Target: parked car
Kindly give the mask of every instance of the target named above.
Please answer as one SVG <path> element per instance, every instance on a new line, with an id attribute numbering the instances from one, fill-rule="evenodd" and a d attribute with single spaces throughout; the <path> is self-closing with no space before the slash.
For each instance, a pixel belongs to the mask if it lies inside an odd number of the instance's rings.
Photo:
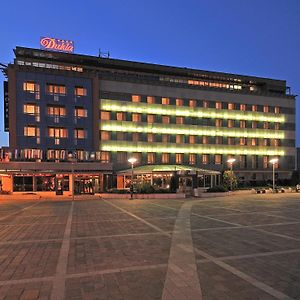
<path id="1" fill-rule="evenodd" d="M 299 182 L 296 186 L 296 192 L 300 192 L 300 184 Z"/>

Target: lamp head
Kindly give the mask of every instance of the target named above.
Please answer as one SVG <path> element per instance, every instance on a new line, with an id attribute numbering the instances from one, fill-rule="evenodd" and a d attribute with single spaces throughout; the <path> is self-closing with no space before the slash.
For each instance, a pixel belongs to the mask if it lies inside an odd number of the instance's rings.
<path id="1" fill-rule="evenodd" d="M 231 158 L 227 160 L 227 163 L 233 164 L 236 160 L 235 158 Z"/>
<path id="2" fill-rule="evenodd" d="M 138 160 L 134 157 L 132 157 L 128 159 L 128 162 L 132 164 L 136 163 L 137 161 Z"/>
<path id="3" fill-rule="evenodd" d="M 274 158 L 270 160 L 269 163 L 274 164 L 278 163 L 279 159 L 278 158 Z"/>

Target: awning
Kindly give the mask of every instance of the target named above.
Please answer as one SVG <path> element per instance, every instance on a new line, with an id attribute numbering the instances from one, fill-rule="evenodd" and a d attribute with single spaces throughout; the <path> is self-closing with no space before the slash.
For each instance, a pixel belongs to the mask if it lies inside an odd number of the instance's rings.
<path id="1" fill-rule="evenodd" d="M 217 171 L 198 168 L 190 166 L 178 165 L 148 165 L 144 166 L 134 167 L 133 170 L 135 174 L 149 174 L 159 172 L 172 172 L 183 171 L 196 172 L 201 175 L 220 175 L 221 173 Z M 131 169 L 127 169 L 125 170 L 119 171 L 116 173 L 121 174 L 131 174 Z"/>

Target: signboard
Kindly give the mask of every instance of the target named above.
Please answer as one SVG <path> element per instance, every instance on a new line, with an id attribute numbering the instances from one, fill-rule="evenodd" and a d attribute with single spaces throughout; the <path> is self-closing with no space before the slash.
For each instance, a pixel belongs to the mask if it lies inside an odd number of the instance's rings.
<path id="1" fill-rule="evenodd" d="M 9 131 L 9 102 L 8 87 L 8 83 L 9 82 L 5 81 L 2 83 L 4 84 L 3 88 L 4 92 L 4 131 L 7 132 Z"/>
<path id="2" fill-rule="evenodd" d="M 40 45 L 41 49 L 48 50 L 63 52 L 72 53 L 74 52 L 74 42 L 69 40 L 65 40 L 48 37 L 41 37 L 40 40 Z"/>

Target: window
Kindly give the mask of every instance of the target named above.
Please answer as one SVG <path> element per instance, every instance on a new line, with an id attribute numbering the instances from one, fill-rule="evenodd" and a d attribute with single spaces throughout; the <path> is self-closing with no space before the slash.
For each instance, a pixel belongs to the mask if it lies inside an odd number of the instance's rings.
<path id="1" fill-rule="evenodd" d="M 176 164 L 181 164 L 182 162 L 183 154 L 181 153 L 177 153 L 176 152 L 175 157 Z"/>
<path id="2" fill-rule="evenodd" d="M 257 111 L 257 105 L 252 105 L 252 111 Z"/>
<path id="3" fill-rule="evenodd" d="M 207 101 L 203 101 L 203 108 L 209 108 L 209 102 Z"/>
<path id="4" fill-rule="evenodd" d="M 47 106 L 47 114 L 51 116 L 66 116 L 66 108 L 63 106 Z"/>
<path id="5" fill-rule="evenodd" d="M 35 94 L 35 99 L 40 99 L 40 88 L 39 84 L 36 84 L 36 83 L 32 81 L 33 82 L 23 82 L 23 91 Z"/>
<path id="6" fill-rule="evenodd" d="M 257 128 L 257 121 L 252 121 L 252 127 L 253 129 Z"/>
<path id="7" fill-rule="evenodd" d="M 269 161 L 268 156 L 263 156 L 263 168 L 266 169 L 269 167 L 269 165 L 268 167 Z"/>
<path id="8" fill-rule="evenodd" d="M 116 119 L 119 121 L 126 121 L 126 116 L 124 112 L 117 112 L 116 115 Z"/>
<path id="9" fill-rule="evenodd" d="M 117 132 L 117 140 L 120 140 L 118 141 L 122 140 L 121 141 L 124 140 L 125 140 L 125 133 L 123 132 Z"/>
<path id="10" fill-rule="evenodd" d="M 141 96 L 137 95 L 132 95 L 132 102 L 141 102 Z"/>
<path id="11" fill-rule="evenodd" d="M 52 95 L 56 94 L 57 95 L 66 95 L 66 87 L 63 85 L 57 85 L 51 84 L 47 84 L 46 87 L 46 93 Z"/>
<path id="12" fill-rule="evenodd" d="M 133 113 L 132 114 L 132 121 L 135 122 L 141 122 L 141 114 Z"/>
<path id="13" fill-rule="evenodd" d="M 169 124 L 170 122 L 170 117 L 168 116 L 162 116 L 162 123 L 165 124 Z"/>
<path id="14" fill-rule="evenodd" d="M 222 155 L 218 154 L 216 154 L 214 158 L 214 163 L 217 164 L 221 164 L 222 162 Z"/>
<path id="15" fill-rule="evenodd" d="M 176 135 L 176 143 L 183 143 L 183 135 Z"/>
<path id="16" fill-rule="evenodd" d="M 162 163 L 169 163 L 169 154 L 167 153 L 163 153 L 162 156 L 162 160 L 161 158 Z"/>
<path id="17" fill-rule="evenodd" d="M 242 137 L 241 136 L 239 144 L 242 145 L 246 145 L 246 138 Z"/>
<path id="18" fill-rule="evenodd" d="M 240 110 L 242 111 L 246 111 L 246 105 L 244 104 L 240 104 Z"/>
<path id="19" fill-rule="evenodd" d="M 207 136 L 203 136 L 202 139 L 202 143 L 204 144 L 208 144 L 208 137 Z"/>
<path id="20" fill-rule="evenodd" d="M 127 152 L 117 152 L 117 162 L 127 162 Z"/>
<path id="21" fill-rule="evenodd" d="M 182 117 L 176 117 L 176 124 L 184 124 L 184 118 Z"/>
<path id="22" fill-rule="evenodd" d="M 195 144 L 196 142 L 196 136 L 192 135 L 190 136 L 189 137 L 189 143 L 191 144 Z"/>
<path id="23" fill-rule="evenodd" d="M 74 130 L 74 135 L 75 139 L 85 139 L 86 137 L 86 131 L 83 129 L 78 129 L 78 128 Z"/>
<path id="24" fill-rule="evenodd" d="M 154 164 L 155 162 L 155 153 L 147 153 L 147 163 L 150 164 Z"/>
<path id="25" fill-rule="evenodd" d="M 269 139 L 263 139 L 263 146 L 269 146 Z"/>
<path id="26" fill-rule="evenodd" d="M 228 120 L 228 128 L 230 128 L 234 127 L 234 121 L 232 120 Z"/>
<path id="27" fill-rule="evenodd" d="M 280 112 L 280 107 L 276 106 L 274 109 L 274 112 L 277 114 L 281 113 Z"/>
<path id="28" fill-rule="evenodd" d="M 87 117 L 87 110 L 82 107 L 75 107 L 75 116 L 76 118 L 80 118 Z"/>
<path id="29" fill-rule="evenodd" d="M 234 110 L 235 108 L 235 107 L 234 103 L 228 103 L 228 110 Z"/>
<path id="30" fill-rule="evenodd" d="M 155 115 L 147 115 L 147 122 L 150 123 L 155 123 Z"/>
<path id="31" fill-rule="evenodd" d="M 234 138 L 232 137 L 228 137 L 228 145 L 234 145 Z"/>
<path id="32" fill-rule="evenodd" d="M 105 162 L 106 163 L 110 162 L 110 153 L 106 151 L 101 151 L 100 156 L 100 158 L 101 162 Z"/>
<path id="33" fill-rule="evenodd" d="M 280 128 L 280 123 L 274 123 L 274 128 L 275 130 L 279 130 Z"/>
<path id="34" fill-rule="evenodd" d="M 196 164 L 196 155 L 194 154 L 189 154 L 189 164 L 193 165 Z"/>
<path id="35" fill-rule="evenodd" d="M 216 137 L 215 138 L 215 144 L 222 144 L 222 137 L 218 136 Z"/>
<path id="36" fill-rule="evenodd" d="M 277 139 L 272 139 L 271 142 L 271 146 L 278 147 L 279 145 L 279 140 Z"/>
<path id="37" fill-rule="evenodd" d="M 100 115 L 101 113 L 101 120 L 110 120 L 110 112 L 106 111 L 101 111 Z"/>
<path id="38" fill-rule="evenodd" d="M 257 166 L 258 159 L 257 161 L 257 156 L 253 155 L 251 158 L 251 165 L 252 169 L 257 169 L 258 165 Z"/>
<path id="39" fill-rule="evenodd" d="M 218 127 L 222 127 L 222 119 L 216 119 L 215 122 L 215 126 Z"/>
<path id="40" fill-rule="evenodd" d="M 189 107 L 195 108 L 197 105 L 196 100 L 189 100 Z"/>
<path id="41" fill-rule="evenodd" d="M 135 152 L 131 154 L 133 155 L 131 157 L 137 158 L 136 159 L 138 163 L 141 162 L 141 153 L 139 152 Z"/>
<path id="42" fill-rule="evenodd" d="M 267 122 L 263 122 L 263 127 L 264 129 L 268 129 L 269 127 L 269 123 Z"/>
<path id="43" fill-rule="evenodd" d="M 34 104 L 24 104 L 23 108 L 23 112 L 27 114 L 34 115 L 39 115 L 40 111 L 39 108 L 40 107 Z"/>
<path id="44" fill-rule="evenodd" d="M 269 111 L 269 106 L 263 106 L 263 111 L 264 113 L 268 113 Z"/>
<path id="45" fill-rule="evenodd" d="M 111 139 L 110 136 L 110 132 L 105 131 L 101 131 L 101 140 L 110 140 Z"/>
<path id="46" fill-rule="evenodd" d="M 256 138 L 252 138 L 251 141 L 251 146 L 256 146 L 257 144 L 257 139 Z"/>
<path id="47" fill-rule="evenodd" d="M 169 143 L 170 140 L 170 136 L 167 134 L 162 134 L 162 142 L 165 143 Z"/>
<path id="48" fill-rule="evenodd" d="M 155 98 L 152 96 L 147 96 L 147 103 L 150 104 L 154 104 L 155 102 Z"/>
<path id="49" fill-rule="evenodd" d="M 40 135 L 40 129 L 35 126 L 25 126 L 24 129 L 24 136 L 33 137 L 39 137 Z"/>
<path id="50" fill-rule="evenodd" d="M 240 160 L 239 158 L 240 164 L 240 168 L 246 168 L 246 155 L 240 155 Z"/>
<path id="51" fill-rule="evenodd" d="M 215 108 L 218 109 L 222 109 L 222 103 L 220 102 L 216 102 L 215 104 Z"/>
<path id="52" fill-rule="evenodd" d="M 183 106 L 183 100 L 181 99 L 176 99 L 176 106 Z"/>
<path id="53" fill-rule="evenodd" d="M 132 141 L 137 142 L 140 140 L 140 134 L 138 133 L 132 133 Z"/>
<path id="54" fill-rule="evenodd" d="M 147 136 L 147 141 L 150 142 L 154 142 L 155 141 L 154 136 L 154 134 L 150 133 L 148 133 Z"/>
<path id="55" fill-rule="evenodd" d="M 246 128 L 246 121 L 242 120 L 240 122 L 240 128 Z"/>
<path id="56" fill-rule="evenodd" d="M 87 94 L 87 92 L 86 88 L 80 87 L 75 87 L 75 96 L 79 97 L 84 96 L 88 95 Z"/>
<path id="57" fill-rule="evenodd" d="M 49 137 L 60 138 L 67 138 L 68 136 L 68 132 L 66 128 L 50 127 L 48 127 L 48 135 Z"/>
<path id="58" fill-rule="evenodd" d="M 202 164 L 208 164 L 209 162 L 209 158 L 208 154 L 203 154 L 202 157 Z"/>
<path id="59" fill-rule="evenodd" d="M 162 104 L 167 105 L 169 105 L 169 101 L 170 103 L 169 98 L 162 98 Z"/>

